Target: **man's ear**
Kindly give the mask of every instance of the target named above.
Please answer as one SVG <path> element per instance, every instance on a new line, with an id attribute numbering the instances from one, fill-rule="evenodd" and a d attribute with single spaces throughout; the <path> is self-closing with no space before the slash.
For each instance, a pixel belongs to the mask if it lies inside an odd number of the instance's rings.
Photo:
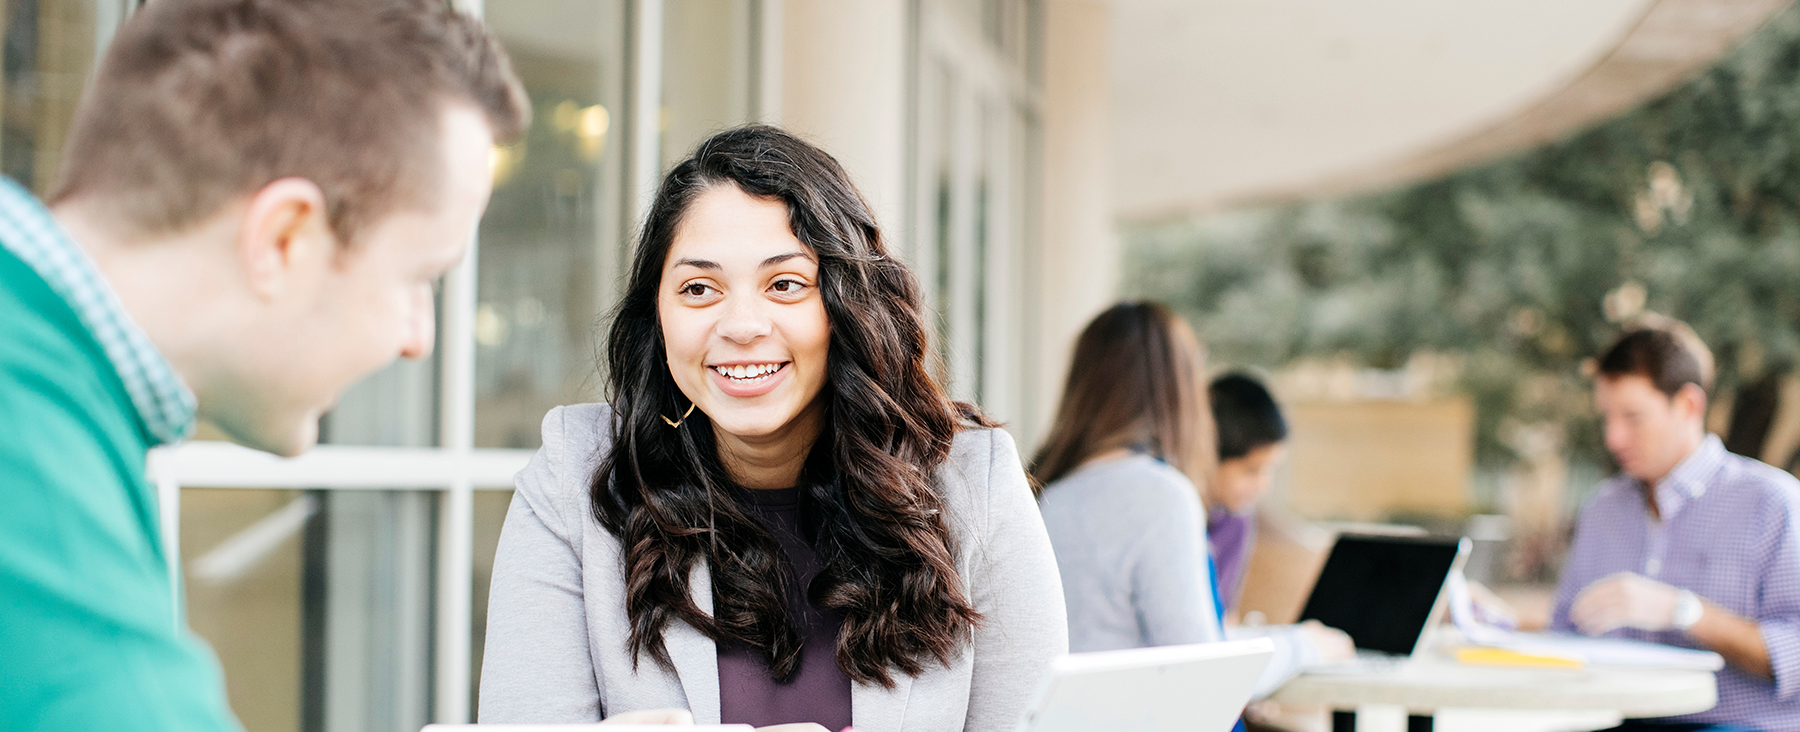
<path id="1" fill-rule="evenodd" d="M 249 198 L 239 232 L 237 249 L 250 289 L 260 297 L 275 298 L 294 287 L 297 279 L 306 279 L 330 264 L 337 243 L 330 230 L 323 192 L 313 181 L 302 178 L 283 178 L 269 183 Z"/>
<path id="2" fill-rule="evenodd" d="M 1683 385 L 1677 392 L 1674 398 L 1679 408 L 1683 409 L 1687 415 L 1696 416 L 1703 421 L 1706 417 L 1708 402 L 1707 394 L 1699 385 L 1690 382 Z"/>

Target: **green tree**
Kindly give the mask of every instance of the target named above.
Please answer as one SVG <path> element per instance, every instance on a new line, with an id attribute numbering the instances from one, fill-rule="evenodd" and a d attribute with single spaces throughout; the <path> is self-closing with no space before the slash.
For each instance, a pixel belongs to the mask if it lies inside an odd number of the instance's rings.
<path id="1" fill-rule="evenodd" d="M 1277 367 L 1305 357 L 1346 357 L 1373 367 L 1395 368 L 1417 352 L 1460 354 L 1464 364 L 1460 387 L 1478 407 L 1476 459 L 1482 470 L 1503 470 L 1517 460 L 1501 429 L 1508 421 L 1564 423 L 1574 460 L 1605 465 L 1581 364 L 1620 333 L 1619 317 L 1643 308 L 1686 320 L 1716 352 L 1721 391 L 1800 362 L 1800 11 L 1800 6 L 1782 12 L 1714 66 L 1643 107 L 1551 146 L 1399 189 L 1128 227 L 1126 290 L 1171 303 L 1189 316 L 1219 361 Z"/>

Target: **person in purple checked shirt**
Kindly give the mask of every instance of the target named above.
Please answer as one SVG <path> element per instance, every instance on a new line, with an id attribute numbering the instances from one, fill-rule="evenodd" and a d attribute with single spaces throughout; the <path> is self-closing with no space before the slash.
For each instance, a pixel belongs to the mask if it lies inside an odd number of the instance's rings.
<path id="1" fill-rule="evenodd" d="M 1768 465 L 1729 452 L 1703 428 L 1712 373 L 1711 355 L 1686 326 L 1671 322 L 1629 331 L 1599 359 L 1595 383 L 1596 405 L 1603 419 L 1606 446 L 1620 466 L 1620 473 L 1601 484 L 1582 510 L 1556 596 L 1552 629 L 1630 638 L 1715 651 L 1728 662 L 1718 674 L 1718 704 L 1701 714 L 1653 720 L 1627 720 L 1618 730 L 1800 730 L 1800 480 Z"/>

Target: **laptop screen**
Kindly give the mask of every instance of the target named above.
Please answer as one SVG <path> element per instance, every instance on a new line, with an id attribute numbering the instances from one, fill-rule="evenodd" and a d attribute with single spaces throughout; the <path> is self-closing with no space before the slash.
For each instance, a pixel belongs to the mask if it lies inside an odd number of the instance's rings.
<path id="1" fill-rule="evenodd" d="M 1411 655 L 1430 618 L 1438 597 L 1459 554 L 1459 540 L 1451 539 L 1351 535 L 1341 535 L 1332 549 L 1301 614 L 1301 620 L 1315 620 L 1348 633 L 1358 649 L 1400 655 Z"/>

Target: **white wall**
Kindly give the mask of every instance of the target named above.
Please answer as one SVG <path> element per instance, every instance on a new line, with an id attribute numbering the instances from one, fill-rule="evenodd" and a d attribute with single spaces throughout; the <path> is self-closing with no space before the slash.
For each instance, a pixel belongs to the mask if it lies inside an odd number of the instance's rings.
<path id="1" fill-rule="evenodd" d="M 906 184 L 906 125 L 907 3 L 903 0 L 782 0 L 782 41 L 781 108 L 778 123 L 823 147 L 845 165 L 895 246 L 905 241 L 904 199 Z"/>
<path id="2" fill-rule="evenodd" d="M 1041 243 L 1034 257 L 1037 264 L 1032 286 L 1039 331 L 1035 357 L 1036 407 L 1030 435 L 1017 435 L 1034 445 L 1051 418 L 1065 377 L 1073 340 L 1088 319 L 1116 299 L 1119 249 L 1113 226 L 1110 154 L 1112 4 L 1099 0 L 1050 0 L 1045 3 L 1043 79 L 1043 189 Z"/>

